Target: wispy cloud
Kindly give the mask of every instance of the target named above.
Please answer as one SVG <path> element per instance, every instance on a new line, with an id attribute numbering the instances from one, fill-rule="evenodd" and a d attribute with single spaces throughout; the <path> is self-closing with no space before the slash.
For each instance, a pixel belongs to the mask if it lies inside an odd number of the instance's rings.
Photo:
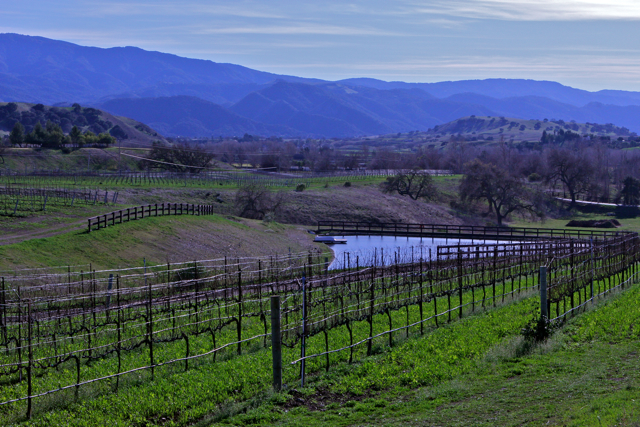
<path id="1" fill-rule="evenodd" d="M 168 37 L 156 37 L 148 36 L 141 31 L 137 34 L 136 32 L 115 34 L 108 30 L 96 30 L 92 31 L 84 30 L 62 29 L 38 29 L 15 27 L 0 26 L 0 33 L 12 33 L 43 37 L 75 43 L 84 46 L 91 46 L 105 48 L 120 46 L 134 46 L 151 50 L 157 49 L 158 46 L 176 46 L 181 43 L 175 39 Z"/>
<path id="2" fill-rule="evenodd" d="M 212 28 L 204 29 L 198 31 L 204 34 L 252 34 L 275 35 L 301 35 L 305 34 L 318 35 L 356 35 L 379 36 L 400 36 L 404 34 L 398 32 L 394 32 L 370 28 L 364 28 L 316 24 L 283 24 L 285 25 L 251 26 L 243 26 Z"/>
<path id="3" fill-rule="evenodd" d="M 636 0 L 611 0 L 607 1 L 597 0 L 433 0 L 429 2 L 408 2 L 398 8 L 398 12 L 406 14 L 441 15 L 476 19 L 489 19 L 523 21 L 602 20 L 640 20 L 640 3 Z"/>
<path id="4" fill-rule="evenodd" d="M 281 19 L 287 16 L 283 13 L 275 13 L 273 8 L 268 7 L 268 4 L 256 3 L 252 2 L 248 4 L 239 2 L 232 5 L 216 5 L 195 1 L 178 2 L 153 2 L 152 4 L 140 2 L 126 3 L 128 2 L 88 3 L 81 13 L 96 16 L 141 16 L 191 16 L 195 17 L 210 16 L 230 16 L 248 18 Z"/>
<path id="5" fill-rule="evenodd" d="M 567 82 L 585 88 L 599 89 L 616 87 L 628 89 L 628 85 L 637 86 L 640 82 L 640 58 L 591 55 L 575 55 L 568 60 L 564 54 L 562 62 L 558 56 L 551 55 L 525 58 L 518 58 L 498 56 L 489 57 L 483 56 L 443 57 L 426 60 L 410 60 L 391 62 L 332 63 L 312 62 L 301 63 L 257 64 L 258 68 L 277 73 L 280 69 L 296 70 L 297 74 L 304 74 L 329 79 L 336 79 L 365 76 L 379 78 L 386 80 L 399 80 L 420 82 L 450 80 L 493 78 L 519 78 L 544 79 Z"/>

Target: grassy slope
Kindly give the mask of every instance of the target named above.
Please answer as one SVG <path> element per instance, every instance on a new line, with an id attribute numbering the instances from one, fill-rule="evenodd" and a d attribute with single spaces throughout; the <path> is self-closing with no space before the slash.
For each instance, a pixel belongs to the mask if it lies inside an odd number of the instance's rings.
<path id="1" fill-rule="evenodd" d="M 352 187 L 344 187 L 343 183 L 332 183 L 314 182 L 309 189 L 299 193 L 291 188 L 277 188 L 273 190 L 286 193 L 287 202 L 276 217 L 277 222 L 313 226 L 320 220 L 372 221 L 377 222 L 416 222 L 450 224 L 458 224 L 464 221 L 455 216 L 447 205 L 453 196 L 459 177 L 440 177 L 435 179 L 441 193 L 437 201 L 427 203 L 392 194 L 383 194 L 378 187 L 383 178 L 371 178 L 352 182 Z M 74 207 L 48 207 L 47 213 L 35 212 L 21 218 L 0 217 L 0 245 L 33 237 L 44 237 L 74 228 L 78 229 L 86 226 L 86 218 L 127 207 L 166 202 L 173 203 L 189 203 L 213 205 L 217 213 L 224 215 L 237 215 L 234 203 L 237 188 L 229 186 L 210 186 L 202 185 L 185 187 L 181 184 L 169 186 L 165 182 L 139 185 L 106 183 L 96 182 L 97 186 L 101 191 L 108 190 L 110 195 L 118 190 L 118 205 L 90 205 L 78 204 Z M 54 233 L 47 233 L 48 228 L 58 230 Z M 63 187 L 75 188 L 71 185 L 59 184 Z"/>
<path id="2" fill-rule="evenodd" d="M 28 148 L 8 148 L 3 155 L 5 162 L 2 168 L 15 171 L 49 170 L 81 171 L 88 169 L 102 171 L 106 170 L 111 171 L 117 170 L 119 161 L 122 169 L 137 169 L 137 161 L 125 156 L 118 156 L 118 147 L 112 147 L 107 149 L 91 148 L 83 148 L 65 154 L 60 150 L 43 150 Z"/>
<path id="3" fill-rule="evenodd" d="M 484 327 L 478 336 L 456 333 L 457 324 L 445 332 L 451 338 L 440 351 L 425 361 L 419 356 L 433 339 L 408 342 L 393 352 L 372 362 L 378 365 L 376 373 L 403 371 L 429 371 L 443 363 L 442 353 L 449 357 L 453 354 L 469 354 L 458 363 L 463 369 L 450 369 L 450 375 L 425 387 L 407 387 L 392 381 L 379 392 L 379 387 L 386 381 L 384 375 L 366 379 L 374 383 L 363 395 L 332 395 L 332 400 L 322 402 L 321 396 L 326 394 L 313 389 L 303 390 L 304 405 L 291 407 L 268 403 L 230 419 L 225 424 L 235 425 L 332 426 L 408 426 L 438 425 L 457 426 L 488 426 L 553 425 L 574 426 L 597 425 L 637 426 L 640 422 L 640 374 L 637 369 L 637 356 L 640 349 L 637 327 L 640 315 L 636 308 L 640 302 L 640 285 L 634 285 L 631 289 L 598 303 L 599 307 L 573 318 L 547 342 L 531 349 L 513 331 L 503 330 L 503 338 L 493 345 L 500 331 L 499 323 L 485 320 L 492 315 L 496 321 L 509 319 L 503 315 L 514 308 L 506 308 L 476 318 L 459 325 L 468 328 Z M 467 353 L 477 344 L 475 338 L 491 342 L 490 348 L 480 354 Z M 354 374 L 362 373 L 357 367 Z"/>
<path id="4" fill-rule="evenodd" d="M 510 226 L 519 227 L 537 227 L 563 229 L 576 230 L 593 230 L 616 231 L 625 231 L 640 232 L 640 218 L 632 218 L 618 219 L 622 226 L 614 229 L 581 228 L 579 227 L 567 227 L 566 224 L 573 219 L 611 219 L 616 217 L 595 213 L 588 213 L 572 212 L 568 218 L 548 219 L 543 222 L 533 223 L 517 219 L 509 224 Z"/>
<path id="5" fill-rule="evenodd" d="M 307 233 L 304 228 L 291 226 L 211 215 L 202 217 L 192 216 L 174 216 L 143 219 L 88 233 L 84 229 L 42 239 L 33 239 L 17 244 L 0 246 L 0 268 L 75 265 L 92 263 L 95 268 L 107 268 L 140 265 L 144 257 L 151 263 L 160 263 L 218 258 L 226 256 L 235 257 L 280 254 L 302 251 L 312 248 L 325 249 L 312 243 L 313 236 Z"/>

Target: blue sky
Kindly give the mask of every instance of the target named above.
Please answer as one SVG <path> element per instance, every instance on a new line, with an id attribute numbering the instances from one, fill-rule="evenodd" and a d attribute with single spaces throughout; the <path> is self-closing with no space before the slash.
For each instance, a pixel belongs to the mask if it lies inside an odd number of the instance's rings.
<path id="1" fill-rule="evenodd" d="M 0 31 L 42 36 L 97 47 L 133 46 L 195 58 L 234 63 L 270 72 L 334 80 L 352 77 L 368 77 L 416 82 L 494 78 L 524 78 L 555 81 L 587 90 L 616 89 L 640 91 L 640 1 L 636 0 L 483 0 L 313 1 L 274 0 L 266 1 L 142 1 L 24 0 L 4 3 L 0 8 Z"/>

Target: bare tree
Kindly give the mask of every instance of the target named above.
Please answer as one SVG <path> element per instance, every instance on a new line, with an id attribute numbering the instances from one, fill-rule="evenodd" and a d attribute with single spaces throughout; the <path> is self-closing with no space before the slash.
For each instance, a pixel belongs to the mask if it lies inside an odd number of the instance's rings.
<path id="1" fill-rule="evenodd" d="M 530 213 L 538 217 L 543 217 L 543 212 L 540 206 L 540 196 L 534 191 L 525 186 L 521 180 L 512 176 L 506 171 L 492 164 L 488 164 L 476 159 L 465 165 L 465 174 L 460 185 L 460 197 L 463 202 L 468 202 L 478 200 L 485 200 L 489 206 L 489 211 L 495 214 L 499 226 L 513 212 Z"/>
<path id="2" fill-rule="evenodd" d="M 252 219 L 264 219 L 270 216 L 275 216 L 280 208 L 286 203 L 286 198 L 285 193 L 281 192 L 274 193 L 270 191 L 264 186 L 255 183 L 251 183 L 242 186 L 236 194 L 235 205 L 239 216 Z"/>
<path id="3" fill-rule="evenodd" d="M 571 200 L 569 210 L 576 206 L 576 197 L 582 193 L 586 193 L 591 190 L 594 171 L 594 167 L 590 158 L 583 153 L 566 148 L 553 148 L 547 152 L 547 172 L 546 176 L 547 182 L 552 183 L 559 181 L 564 185 L 569 193 Z"/>
<path id="4" fill-rule="evenodd" d="M 152 166 L 158 166 L 165 169 L 177 172 L 183 172 L 198 173 L 211 164 L 215 156 L 213 153 L 207 152 L 203 149 L 199 147 L 186 144 L 177 144 L 175 147 L 167 146 L 159 142 L 154 142 L 152 150 L 149 156 L 150 161 L 141 161 L 143 167 Z"/>
<path id="5" fill-rule="evenodd" d="M 420 198 L 431 198 L 436 194 L 436 190 L 431 175 L 425 171 L 414 169 L 408 172 L 400 172 L 393 177 L 389 177 L 381 184 L 383 192 L 388 193 L 396 192 L 401 195 L 408 195 L 411 199 L 416 200 Z"/>

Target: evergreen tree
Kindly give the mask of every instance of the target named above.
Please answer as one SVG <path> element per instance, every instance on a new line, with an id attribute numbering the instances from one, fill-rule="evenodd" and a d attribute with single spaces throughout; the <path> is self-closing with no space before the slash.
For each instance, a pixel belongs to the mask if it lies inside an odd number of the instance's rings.
<path id="1" fill-rule="evenodd" d="M 42 146 L 44 148 L 59 148 L 64 144 L 65 136 L 60 126 L 57 124 L 47 120 L 45 131 L 45 135 L 44 140 Z"/>
<path id="2" fill-rule="evenodd" d="M 32 145 L 41 146 L 45 143 L 46 137 L 46 131 L 42 126 L 40 122 L 37 122 L 32 131 L 27 135 L 25 139 L 25 143 Z"/>
<path id="3" fill-rule="evenodd" d="M 24 128 L 20 122 L 16 122 L 11 132 L 9 137 L 10 141 L 13 146 L 19 146 L 21 147 L 24 142 L 25 137 L 24 132 Z"/>
<path id="4" fill-rule="evenodd" d="M 620 193 L 620 197 L 624 205 L 636 206 L 640 204 L 640 181 L 634 178 L 629 176 L 623 182 L 624 186 Z"/>
<path id="5" fill-rule="evenodd" d="M 77 126 L 73 126 L 69 134 L 69 137 L 72 144 L 77 147 L 82 147 L 84 144 L 84 138 L 81 132 Z"/>

